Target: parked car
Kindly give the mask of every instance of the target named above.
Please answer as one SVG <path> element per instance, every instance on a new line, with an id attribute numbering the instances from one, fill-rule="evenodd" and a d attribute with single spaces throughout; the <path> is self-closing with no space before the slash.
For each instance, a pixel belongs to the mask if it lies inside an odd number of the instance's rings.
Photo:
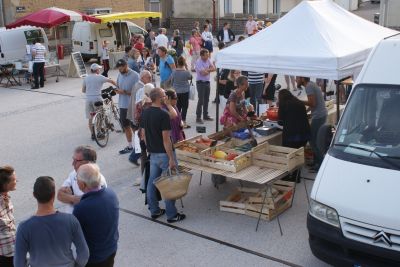
<path id="1" fill-rule="evenodd" d="M 4 64 L 20 60 L 25 60 L 27 54 L 30 54 L 30 49 L 27 49 L 27 45 L 33 45 L 36 39 L 36 38 L 40 38 L 41 42 L 46 48 L 48 51 L 48 40 L 46 35 L 43 29 L 41 28 L 30 26 L 24 26 L 8 30 L 4 28 L 0 29 L 0 64 Z"/>
<path id="2" fill-rule="evenodd" d="M 105 40 L 109 42 L 109 48 L 115 50 L 121 45 L 129 45 L 131 34 L 147 34 L 147 31 L 135 24 L 129 21 L 123 21 L 121 22 L 111 22 L 103 24 L 97 24 L 86 22 L 79 22 L 75 23 L 72 34 L 73 50 L 75 52 L 81 52 L 82 56 L 85 60 L 89 60 L 91 58 L 97 58 L 101 56 L 102 44 Z"/>
<path id="3" fill-rule="evenodd" d="M 310 247 L 315 256 L 335 266 L 400 266 L 400 160 L 400 77 L 398 70 L 400 59 L 400 34 L 381 41 L 372 51 L 356 81 L 327 153 L 315 180 L 310 198 L 310 208 L 307 220 Z"/>

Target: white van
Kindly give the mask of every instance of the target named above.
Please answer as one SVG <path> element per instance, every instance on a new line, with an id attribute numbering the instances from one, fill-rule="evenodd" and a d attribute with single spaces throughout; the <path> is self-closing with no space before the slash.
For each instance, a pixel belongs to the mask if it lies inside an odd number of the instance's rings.
<path id="1" fill-rule="evenodd" d="M 400 34 L 381 41 L 372 51 L 355 83 L 355 85 L 340 121 L 330 147 L 317 176 L 311 194 L 310 207 L 307 223 L 309 234 L 309 243 L 313 254 L 322 260 L 336 266 L 400 266 L 400 76 L 399 72 L 400 58 Z"/>
<path id="2" fill-rule="evenodd" d="M 117 22 L 102 24 L 98 24 L 86 22 L 79 22 L 75 23 L 72 34 L 73 50 L 75 52 L 81 52 L 82 56 L 85 60 L 92 58 L 96 58 L 101 56 L 102 44 L 105 40 L 109 41 L 109 48 L 116 50 L 118 46 L 122 44 L 125 46 L 129 45 L 131 34 L 147 34 L 146 30 L 145 30 L 134 23 L 127 21 Z"/>
<path id="3" fill-rule="evenodd" d="M 46 48 L 48 51 L 48 40 L 46 35 L 43 29 L 41 28 L 30 26 L 24 26 L 8 30 L 4 29 L 0 29 L 0 64 L 5 64 L 10 62 L 14 62 L 20 60 L 25 60 L 25 56 L 27 55 L 27 45 L 33 45 L 36 38 L 40 38 L 41 42 Z"/>

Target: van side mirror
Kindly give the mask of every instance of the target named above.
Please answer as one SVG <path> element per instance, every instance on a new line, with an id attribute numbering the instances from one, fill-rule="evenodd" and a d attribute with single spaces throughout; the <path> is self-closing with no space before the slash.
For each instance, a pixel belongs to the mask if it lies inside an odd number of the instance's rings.
<path id="1" fill-rule="evenodd" d="M 327 124 L 325 124 L 321 126 L 318 132 L 317 137 L 316 144 L 320 152 L 324 155 L 326 154 L 328 150 L 335 132 L 335 128 L 333 125 Z"/>

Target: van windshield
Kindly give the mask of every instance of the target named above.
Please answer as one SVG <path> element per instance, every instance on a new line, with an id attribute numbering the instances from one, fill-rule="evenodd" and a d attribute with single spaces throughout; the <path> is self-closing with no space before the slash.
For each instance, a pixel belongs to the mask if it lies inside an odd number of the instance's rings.
<path id="1" fill-rule="evenodd" d="M 400 166 L 400 86 L 384 85 L 369 85 L 361 84 L 356 86 L 347 106 L 337 130 L 332 150 L 336 157 L 341 156 L 345 159 L 363 164 L 372 165 L 385 168 L 396 169 Z"/>
<path id="2" fill-rule="evenodd" d="M 39 38 L 41 43 L 44 44 L 44 38 L 42 34 L 41 30 L 37 29 L 33 30 L 28 30 L 24 32 L 27 43 L 27 44 L 31 45 L 35 44 L 36 39 Z"/>
<path id="3" fill-rule="evenodd" d="M 129 26 L 129 30 L 132 35 L 132 33 L 135 34 L 144 34 L 143 30 L 141 28 L 134 26 Z"/>

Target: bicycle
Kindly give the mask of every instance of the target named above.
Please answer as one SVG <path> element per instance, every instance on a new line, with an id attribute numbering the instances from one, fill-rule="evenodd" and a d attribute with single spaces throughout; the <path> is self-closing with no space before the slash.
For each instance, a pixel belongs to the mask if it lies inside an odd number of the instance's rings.
<path id="1" fill-rule="evenodd" d="M 93 120 L 93 129 L 94 137 L 96 142 L 100 147 L 104 147 L 107 145 L 110 131 L 122 132 L 123 128 L 120 120 L 118 107 L 117 107 L 112 98 L 112 97 L 116 95 L 115 89 L 111 86 L 107 88 L 102 90 L 101 95 L 104 101 L 98 101 L 93 104 L 99 109 L 94 113 Z M 117 121 L 120 129 L 115 129 L 115 124 L 114 126 L 113 120 Z"/>

